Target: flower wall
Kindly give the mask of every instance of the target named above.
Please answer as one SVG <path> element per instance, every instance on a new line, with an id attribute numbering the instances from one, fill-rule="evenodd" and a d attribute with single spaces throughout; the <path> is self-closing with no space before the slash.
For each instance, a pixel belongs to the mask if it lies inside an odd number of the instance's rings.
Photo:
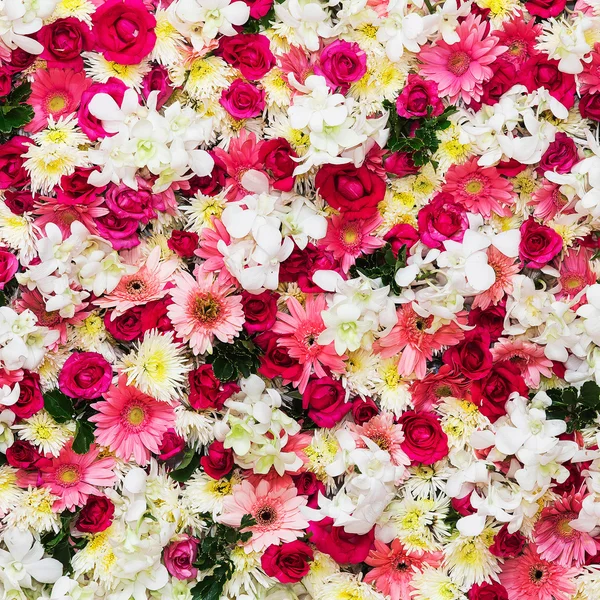
<path id="1" fill-rule="evenodd" d="M 600 2 L 593 0 L 394 0 L 0 0 L 0 597 L 12 600 L 592 600 L 600 598 L 600 194 Z"/>

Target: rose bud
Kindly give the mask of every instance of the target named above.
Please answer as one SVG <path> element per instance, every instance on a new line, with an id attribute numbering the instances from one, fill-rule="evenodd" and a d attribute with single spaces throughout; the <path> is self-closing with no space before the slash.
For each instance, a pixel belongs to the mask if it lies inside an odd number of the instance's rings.
<path id="1" fill-rule="evenodd" d="M 230 473 L 234 466 L 233 453 L 233 449 L 225 449 L 222 442 L 215 440 L 211 444 L 208 450 L 208 455 L 204 456 L 200 459 L 200 464 L 211 478 L 218 480 Z"/>
<path id="2" fill-rule="evenodd" d="M 189 232 L 177 230 L 171 231 L 171 236 L 167 242 L 168 248 L 183 258 L 192 258 L 194 255 L 194 251 L 198 248 L 199 236 L 194 232 Z"/>
<path id="3" fill-rule="evenodd" d="M 86 503 L 80 512 L 75 524 L 76 529 L 85 533 L 98 533 L 107 529 L 112 523 L 115 508 L 113 502 L 105 496 L 90 495 Z"/>
<path id="4" fill-rule="evenodd" d="M 282 583 L 295 583 L 300 581 L 310 570 L 310 563 L 314 557 L 312 549 L 306 543 L 298 540 L 292 542 L 269 546 L 261 557 L 261 564 L 263 569 L 268 576 L 273 577 Z"/>

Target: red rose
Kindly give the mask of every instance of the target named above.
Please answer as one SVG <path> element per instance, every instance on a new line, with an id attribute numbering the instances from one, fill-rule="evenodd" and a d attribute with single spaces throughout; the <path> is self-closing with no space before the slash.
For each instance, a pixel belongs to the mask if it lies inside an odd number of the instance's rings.
<path id="1" fill-rule="evenodd" d="M 323 76 L 331 89 L 336 90 L 340 88 L 341 93 L 346 93 L 351 83 L 358 81 L 364 76 L 367 70 L 367 63 L 366 54 L 357 43 L 343 40 L 336 40 L 320 51 L 319 61 L 314 67 L 315 74 Z"/>
<path id="2" fill-rule="evenodd" d="M 486 82 L 482 83 L 483 93 L 479 102 L 471 102 L 470 106 L 474 108 L 486 104 L 492 106 L 498 103 L 499 99 L 511 88 L 515 85 L 515 81 L 517 76 L 517 71 L 515 65 L 508 61 L 500 59 L 495 61 L 489 65 L 493 72 L 493 76 Z"/>
<path id="3" fill-rule="evenodd" d="M 499 339 L 503 332 L 504 328 L 504 321 L 506 313 L 506 309 L 503 305 L 489 306 L 485 311 L 478 307 L 470 310 L 468 318 L 468 324 L 486 330 L 490 336 L 490 342 L 494 343 Z"/>
<path id="4" fill-rule="evenodd" d="M 185 440 L 177 434 L 175 430 L 171 428 L 166 431 L 163 435 L 159 449 L 158 458 L 163 461 L 166 461 L 180 454 L 185 449 Z"/>
<path id="5" fill-rule="evenodd" d="M 13 467 L 28 470 L 36 467 L 36 463 L 42 458 L 38 451 L 30 442 L 17 439 L 6 451 L 6 458 L 9 465 Z"/>
<path id="6" fill-rule="evenodd" d="M 167 69 L 161 65 L 154 65 L 151 71 L 148 72 L 144 77 L 142 83 L 142 94 L 145 99 L 147 99 L 153 91 L 158 91 L 156 107 L 158 111 L 171 96 L 173 92 L 173 90 Z"/>
<path id="7" fill-rule="evenodd" d="M 539 174 L 542 175 L 547 171 L 553 171 L 560 174 L 569 173 L 574 165 L 579 162 L 579 158 L 577 146 L 571 138 L 562 132 L 556 134 L 554 142 L 551 143 L 541 159 L 537 169 Z"/>
<path id="8" fill-rule="evenodd" d="M 373 543 L 374 537 L 374 529 L 371 529 L 369 533 L 363 535 L 347 533 L 342 527 L 337 527 L 333 526 L 333 518 L 327 517 L 322 520 L 317 522 L 310 520 L 308 532 L 312 534 L 310 540 L 316 547 L 319 551 L 330 555 L 333 560 L 340 564 L 357 564 L 363 562 L 367 556 Z"/>
<path id="9" fill-rule="evenodd" d="M 406 411 L 398 421 L 402 426 L 405 438 L 401 445 L 402 449 L 413 462 L 430 465 L 447 456 L 448 452 L 447 437 L 438 420 L 433 414 L 425 412 L 417 413 L 413 411 Z"/>
<path id="10" fill-rule="evenodd" d="M 89 27 L 82 21 L 73 17 L 59 19 L 43 27 L 38 33 L 38 40 L 44 48 L 40 57 L 47 61 L 48 67 L 65 69 L 71 68 L 79 72 L 83 69 L 83 60 L 82 53 L 94 49 L 96 41 Z"/>
<path id="11" fill-rule="evenodd" d="M 419 172 L 420 168 L 415 165 L 411 153 L 403 152 L 395 152 L 387 157 L 384 162 L 384 167 L 387 173 L 390 173 L 399 177 L 406 177 L 404 176 L 415 174 Z"/>
<path id="12" fill-rule="evenodd" d="M 11 72 L 5 67 L 0 70 L 0 97 L 6 96 L 11 92 L 12 86 L 12 79 Z"/>
<path id="13" fill-rule="evenodd" d="M 219 158 L 213 150 L 207 151 L 214 160 L 214 166 L 210 175 L 202 177 L 195 175 L 189 180 L 190 190 L 186 191 L 182 190 L 182 193 L 187 196 L 192 196 L 198 191 L 205 195 L 212 196 L 218 194 L 225 186 L 227 176 L 227 172 L 225 164 L 221 158 Z"/>
<path id="14" fill-rule="evenodd" d="M 39 382 L 40 379 L 38 374 L 24 370 L 24 375 L 21 381 L 19 381 L 20 393 L 18 401 L 9 408 L 18 418 L 25 419 L 31 417 L 42 409 L 44 405 L 44 401 Z"/>
<path id="15" fill-rule="evenodd" d="M 221 410 L 226 400 L 234 393 L 240 390 L 236 384 L 231 383 L 223 384 L 217 379 L 210 364 L 206 364 L 200 366 L 188 374 L 190 387 L 189 402 L 192 407 L 197 410 L 203 410 L 212 409 Z"/>
<path id="16" fill-rule="evenodd" d="M 579 110 L 582 117 L 596 121 L 600 121 L 600 94 L 593 94 L 587 93 L 583 94 L 579 102 Z"/>
<path id="17" fill-rule="evenodd" d="M 394 226 L 384 237 L 385 241 L 391 244 L 391 248 L 396 258 L 404 245 L 408 251 L 419 239 L 418 231 L 410 224 L 401 223 Z"/>
<path id="18" fill-rule="evenodd" d="M 115 508 L 113 502 L 105 496 L 90 495 L 80 512 L 75 524 L 76 529 L 84 533 L 98 533 L 107 529 L 112 523 Z"/>
<path id="19" fill-rule="evenodd" d="M 111 384 L 113 374 L 111 366 L 101 354 L 94 352 L 75 352 L 67 359 L 62 368 L 58 378 L 59 387 L 61 392 L 72 398 L 94 399 L 99 397 L 108 390 Z"/>
<path id="20" fill-rule="evenodd" d="M 21 156 L 27 152 L 29 145 L 33 143 L 29 138 L 17 135 L 13 137 L 7 142 L 0 145 L 0 190 L 5 190 L 9 188 L 21 188 L 29 183 L 29 176 L 26 170 L 23 166 L 25 159 Z"/>
<path id="21" fill-rule="evenodd" d="M 285 382 L 297 381 L 301 376 L 303 368 L 296 359 L 292 358 L 285 347 L 278 345 L 277 341 L 279 337 L 271 332 L 266 332 L 256 337 L 255 341 L 261 348 L 264 354 L 260 357 L 261 365 L 257 371 L 265 377 L 270 378 L 281 376 Z"/>
<path id="22" fill-rule="evenodd" d="M 76 168 L 72 174 L 63 176 L 60 185 L 55 188 L 58 203 L 71 205 L 78 204 L 89 205 L 96 201 L 99 196 L 105 191 L 106 187 L 96 187 L 88 182 L 89 176 L 96 169 L 86 168 Z"/>
<path id="23" fill-rule="evenodd" d="M 324 485 L 313 472 L 306 471 L 296 475 L 291 475 L 299 496 L 307 496 L 307 506 L 317 509 L 318 507 L 318 493 L 320 492 L 324 495 L 326 491 Z"/>
<path id="24" fill-rule="evenodd" d="M 563 241 L 560 235 L 549 227 L 540 224 L 532 217 L 523 222 L 520 229 L 521 235 L 521 239 L 519 247 L 519 257 L 525 264 L 527 268 L 539 269 L 546 265 L 561 252 L 563 245 Z"/>
<path id="25" fill-rule="evenodd" d="M 91 114 L 88 108 L 91 100 L 97 93 L 105 93 L 112 97 L 119 106 L 121 105 L 125 92 L 128 88 L 121 80 L 114 78 L 110 78 L 107 83 L 102 84 L 98 83 L 93 84 L 83 92 L 78 111 L 78 125 L 87 136 L 93 141 L 103 137 L 115 135 L 112 133 L 107 133 L 104 129 L 101 121 Z"/>
<path id="26" fill-rule="evenodd" d="M 512 392 L 517 392 L 522 396 L 527 396 L 528 390 L 518 366 L 508 361 L 503 361 L 493 365 L 491 371 L 481 380 L 473 382 L 471 392 L 473 402 L 479 406 L 480 412 L 494 422 L 500 417 L 506 414 L 505 404 Z"/>
<path id="27" fill-rule="evenodd" d="M 231 472 L 234 466 L 233 449 L 225 449 L 222 442 L 216 440 L 211 443 L 208 449 L 208 455 L 204 456 L 199 460 L 207 475 L 216 480 L 220 479 Z"/>
<path id="28" fill-rule="evenodd" d="M 19 73 L 25 71 L 28 67 L 32 65 L 38 57 L 37 55 L 31 54 L 24 50 L 20 48 L 16 48 L 11 51 L 9 66 L 13 73 Z"/>
<path id="29" fill-rule="evenodd" d="M 253 19 L 260 19 L 268 14 L 275 0 L 243 0 L 246 5 L 250 7 L 250 17 Z"/>
<path id="30" fill-rule="evenodd" d="M 352 402 L 352 414 L 356 424 L 361 425 L 369 421 L 379 413 L 379 409 L 373 400 L 368 397 L 364 400 L 358 397 Z"/>
<path id="31" fill-rule="evenodd" d="M 429 80 L 425 80 L 418 75 L 414 74 L 410 74 L 406 83 L 402 91 L 397 98 L 396 103 L 396 110 L 399 116 L 411 119 L 428 116 L 428 111 L 431 110 L 430 116 L 439 116 L 443 112 L 444 108 L 438 94 L 437 84 L 433 81 Z"/>
<path id="32" fill-rule="evenodd" d="M 383 200 L 386 189 L 385 181 L 375 173 L 371 172 L 366 166 L 356 167 L 352 163 L 348 164 L 334 165 L 328 164 L 320 168 L 315 179 L 315 185 L 319 193 L 331 207 L 342 212 L 348 219 L 367 219 L 376 214 L 378 204 Z"/>
<path id="33" fill-rule="evenodd" d="M 468 516 L 476 513 L 476 510 L 472 506 L 470 500 L 470 494 L 466 494 L 463 498 L 451 498 L 451 504 L 452 508 L 459 514 L 462 516 Z"/>
<path id="34" fill-rule="evenodd" d="M 439 249 L 443 248 L 443 242 L 447 240 L 462 242 L 465 232 L 469 225 L 466 211 L 462 207 L 455 203 L 452 196 L 447 193 L 438 193 L 432 201 L 421 208 L 418 214 L 418 228 L 420 239 L 427 247 Z"/>
<path id="35" fill-rule="evenodd" d="M 275 138 L 260 143 L 259 148 L 259 162 L 270 176 L 274 188 L 281 191 L 291 191 L 294 184 L 293 172 L 297 164 L 292 158 L 297 158 L 297 154 L 291 147 L 288 141 L 283 138 Z"/>
<path id="36" fill-rule="evenodd" d="M 468 600 L 508 600 L 508 592 L 504 586 L 497 582 L 489 583 L 484 582 L 481 584 L 474 584 L 468 593 Z"/>
<path id="37" fill-rule="evenodd" d="M 275 58 L 270 49 L 270 41 L 266 36 L 259 34 L 252 34 L 240 33 L 233 36 L 225 36 L 221 37 L 216 54 L 221 57 L 230 65 L 240 70 L 241 74 L 248 80 L 256 80 L 260 79 L 270 71 L 275 64 Z"/>
<path id="38" fill-rule="evenodd" d="M 142 335 L 141 316 L 143 308 L 140 305 L 129 309 L 124 313 L 111 321 L 112 312 L 107 312 L 104 317 L 105 326 L 109 333 L 118 341 L 135 341 Z"/>
<path id="39" fill-rule="evenodd" d="M 163 555 L 164 562 L 167 569 L 172 576 L 181 580 L 195 578 L 198 572 L 197 568 L 193 566 L 195 560 L 197 555 L 199 540 L 186 534 L 181 534 L 177 540 L 169 544 L 165 549 Z"/>
<path id="40" fill-rule="evenodd" d="M 18 191 L 6 190 L 4 200 L 6 205 L 13 214 L 20 215 L 33 210 L 35 201 L 30 191 Z"/>
<path id="41" fill-rule="evenodd" d="M 466 333 L 463 341 L 456 345 L 446 350 L 443 355 L 443 362 L 453 368 L 455 373 L 459 373 L 472 380 L 476 380 L 481 379 L 489 373 L 492 367 L 493 359 L 490 349 L 490 338 L 489 333 L 482 328 L 476 328 Z"/>
<path id="42" fill-rule="evenodd" d="M 281 265 L 279 278 L 281 282 L 296 282 L 300 288 L 305 293 L 323 293 L 323 290 L 312 281 L 312 277 L 317 270 L 334 270 L 342 274 L 340 266 L 331 253 L 321 248 L 319 248 L 309 243 L 303 251 L 296 246 L 289 257 Z"/>
<path id="43" fill-rule="evenodd" d="M 154 329 L 163 332 L 171 331 L 173 328 L 172 323 L 168 315 L 168 308 L 173 302 L 172 298 L 168 296 L 158 300 L 147 303 L 143 308 L 141 315 L 141 322 L 142 332 Z"/>
<path id="44" fill-rule="evenodd" d="M 17 259 L 13 253 L 3 248 L 0 248 L 0 290 L 3 290 L 6 284 L 10 282 L 13 278 L 18 269 L 19 263 Z"/>
<path id="45" fill-rule="evenodd" d="M 513 558 L 519 555 L 525 546 L 526 542 L 526 538 L 518 531 L 512 534 L 508 532 L 508 525 L 505 523 L 495 536 L 493 544 L 489 548 L 490 552 L 494 555 L 501 558 Z"/>
<path id="46" fill-rule="evenodd" d="M 265 106 L 265 92 L 252 84 L 242 79 L 236 79 L 221 93 L 220 103 L 231 116 L 235 119 L 246 119 L 259 116 L 262 112 Z"/>
<path id="47" fill-rule="evenodd" d="M 141 0 L 109 0 L 97 8 L 92 15 L 93 26 L 96 37 L 95 49 L 103 54 L 106 60 L 128 65 L 138 64 L 153 50 L 156 40 L 156 35 L 154 30 L 156 26 L 156 19 L 149 11 Z"/>
<path id="48" fill-rule="evenodd" d="M 527 0 L 524 5 L 531 15 L 546 19 L 558 16 L 565 8 L 568 0 Z"/>
<path id="49" fill-rule="evenodd" d="M 256 333 L 270 330 L 274 325 L 276 321 L 277 311 L 277 296 L 270 291 L 266 291 L 257 295 L 242 291 L 242 304 L 245 318 L 244 329 L 249 333 Z"/>
<path id="50" fill-rule="evenodd" d="M 350 403 L 345 401 L 345 391 L 340 381 L 334 380 L 330 377 L 323 377 L 319 378 L 313 378 L 309 381 L 305 390 L 302 396 L 302 405 L 304 410 L 308 410 L 308 416 L 320 427 L 329 428 L 333 427 L 351 410 L 352 406 Z"/>
<path id="51" fill-rule="evenodd" d="M 574 105 L 576 90 L 576 84 L 574 75 L 561 72 L 558 68 L 558 60 L 549 59 L 546 54 L 540 54 L 532 57 L 525 63 L 521 71 L 524 76 L 524 84 L 530 93 L 541 87 L 548 89 L 551 95 L 564 105 L 568 110 Z"/>
<path id="52" fill-rule="evenodd" d="M 126 217 L 120 217 L 110 212 L 109 213 L 95 218 L 94 222 L 98 230 L 98 233 L 112 245 L 114 249 L 118 251 L 135 247 L 140 243 L 138 232 L 139 221 L 134 218 Z"/>
<path id="53" fill-rule="evenodd" d="M 295 583 L 300 581 L 310 570 L 310 563 L 314 557 L 312 549 L 305 543 L 299 540 L 279 545 L 270 545 L 261 557 L 261 564 L 263 569 L 268 576 L 273 577 L 282 583 Z"/>
<path id="54" fill-rule="evenodd" d="M 511 159 L 507 160 L 503 160 L 495 166 L 496 169 L 499 174 L 505 177 L 515 177 L 526 169 L 528 165 L 524 165 L 515 159 Z"/>
<path id="55" fill-rule="evenodd" d="M 191 232 L 176 230 L 172 230 L 171 236 L 167 242 L 168 247 L 175 253 L 184 258 L 192 258 L 196 249 L 198 248 L 199 236 L 195 232 Z"/>

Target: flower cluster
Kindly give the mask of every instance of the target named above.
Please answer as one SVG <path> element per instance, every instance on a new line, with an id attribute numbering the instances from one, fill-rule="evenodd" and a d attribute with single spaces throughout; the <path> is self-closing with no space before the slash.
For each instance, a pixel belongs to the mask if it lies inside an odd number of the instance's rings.
<path id="1" fill-rule="evenodd" d="M 427 0 L 0 0 L 0 597 L 15 600 L 592 600 L 600 598 L 600 39 L 600 3 L 594 0 Z"/>

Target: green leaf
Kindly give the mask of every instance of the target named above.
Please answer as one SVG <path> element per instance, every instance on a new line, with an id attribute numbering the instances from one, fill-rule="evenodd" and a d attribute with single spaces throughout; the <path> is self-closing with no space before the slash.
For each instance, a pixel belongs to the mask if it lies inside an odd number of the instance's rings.
<path id="1" fill-rule="evenodd" d="M 52 416 L 57 423 L 63 423 L 74 418 L 74 409 L 72 400 L 57 389 L 47 392 L 44 396 L 44 407 L 48 413 Z"/>
<path id="2" fill-rule="evenodd" d="M 77 428 L 72 447 L 77 454 L 85 454 L 89 449 L 94 440 L 94 427 L 88 420 L 77 420 Z"/>
<path id="3" fill-rule="evenodd" d="M 20 85 L 12 90 L 8 96 L 7 99 L 10 104 L 18 104 L 23 102 L 27 100 L 30 96 L 32 91 L 31 85 L 27 80 Z"/>
<path id="4" fill-rule="evenodd" d="M 231 575 L 232 571 L 232 564 L 228 559 L 222 564 L 218 565 L 210 576 L 206 577 L 192 588 L 191 592 L 194 600 L 220 600 L 222 593 L 224 587 Z"/>
<path id="5" fill-rule="evenodd" d="M 169 474 L 172 479 L 180 483 L 185 482 L 189 479 L 199 466 L 200 462 L 200 456 L 195 452 L 193 448 L 188 448 L 185 453 L 181 462 L 177 469 L 173 470 Z"/>

